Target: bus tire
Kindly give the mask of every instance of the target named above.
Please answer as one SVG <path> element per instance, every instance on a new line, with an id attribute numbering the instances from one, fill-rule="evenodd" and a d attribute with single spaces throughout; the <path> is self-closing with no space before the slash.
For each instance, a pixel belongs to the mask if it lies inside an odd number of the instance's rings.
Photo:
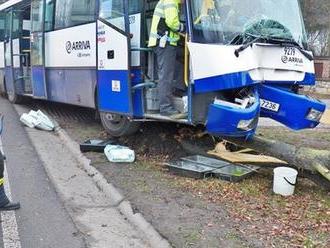
<path id="1" fill-rule="evenodd" d="M 23 97 L 19 95 L 18 95 L 14 92 L 11 93 L 7 92 L 7 97 L 9 101 L 10 102 L 14 104 L 19 104 L 23 102 Z"/>
<path id="2" fill-rule="evenodd" d="M 137 132 L 140 126 L 140 122 L 134 122 L 129 120 L 127 116 L 105 112 L 100 112 L 100 116 L 102 124 L 107 133 L 114 137 L 128 136 Z"/>
<path id="3" fill-rule="evenodd" d="M 9 102 L 10 102 L 14 104 L 19 104 L 23 102 L 23 96 L 21 96 L 17 94 L 16 95 L 16 90 L 12 91 L 14 92 L 9 92 L 7 89 L 6 85 L 6 81 L 4 79 L 5 93 Z"/>

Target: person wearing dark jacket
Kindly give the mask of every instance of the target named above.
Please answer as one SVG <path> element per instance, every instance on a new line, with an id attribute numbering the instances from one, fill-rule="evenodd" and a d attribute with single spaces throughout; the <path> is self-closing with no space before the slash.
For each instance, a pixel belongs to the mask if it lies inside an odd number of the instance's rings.
<path id="1" fill-rule="evenodd" d="M 4 185 L 4 165 L 5 157 L 0 149 L 0 211 L 5 211 L 16 210 L 20 208 L 20 204 L 19 202 L 15 203 L 10 201 L 7 196 L 5 192 Z M 3 129 L 3 115 L 0 114 L 0 137 Z"/>

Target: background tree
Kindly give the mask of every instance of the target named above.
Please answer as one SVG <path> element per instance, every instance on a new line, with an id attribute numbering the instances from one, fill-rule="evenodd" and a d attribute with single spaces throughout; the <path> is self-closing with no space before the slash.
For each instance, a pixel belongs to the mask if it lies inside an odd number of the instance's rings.
<path id="1" fill-rule="evenodd" d="M 309 44 L 315 55 L 320 56 L 330 56 L 330 0 L 300 0 L 301 5 L 305 22 L 308 38 Z"/>

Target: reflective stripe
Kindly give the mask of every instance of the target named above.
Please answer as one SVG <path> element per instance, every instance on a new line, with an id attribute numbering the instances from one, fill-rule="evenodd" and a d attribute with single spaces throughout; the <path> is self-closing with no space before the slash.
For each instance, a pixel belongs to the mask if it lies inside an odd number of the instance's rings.
<path id="1" fill-rule="evenodd" d="M 4 178 L 1 178 L 0 181 L 0 186 L 4 184 Z"/>
<path id="2" fill-rule="evenodd" d="M 150 33 L 150 37 L 153 38 L 160 39 L 160 36 L 159 35 L 154 33 Z"/>
<path id="3" fill-rule="evenodd" d="M 160 39 L 162 37 L 159 35 L 154 33 L 150 33 L 150 38 Z M 167 37 L 167 41 L 170 42 L 176 42 L 180 39 L 175 38 Z"/>
<path id="4" fill-rule="evenodd" d="M 158 10 L 155 10 L 154 15 L 161 17 L 161 18 L 165 18 L 165 16 L 163 12 L 159 12 Z"/>
<path id="5" fill-rule="evenodd" d="M 177 5 L 172 3 L 170 4 L 164 4 L 163 7 L 165 9 L 173 8 L 177 9 Z"/>

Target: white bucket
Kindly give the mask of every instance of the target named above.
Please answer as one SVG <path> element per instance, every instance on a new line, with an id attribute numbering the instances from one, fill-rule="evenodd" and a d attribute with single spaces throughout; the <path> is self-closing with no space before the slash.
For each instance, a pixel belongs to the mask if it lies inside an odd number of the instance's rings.
<path id="1" fill-rule="evenodd" d="M 286 196 L 292 195 L 294 192 L 295 187 L 298 173 L 296 169 L 285 167 L 279 167 L 274 169 L 274 176 L 273 189 L 274 193 Z"/>

